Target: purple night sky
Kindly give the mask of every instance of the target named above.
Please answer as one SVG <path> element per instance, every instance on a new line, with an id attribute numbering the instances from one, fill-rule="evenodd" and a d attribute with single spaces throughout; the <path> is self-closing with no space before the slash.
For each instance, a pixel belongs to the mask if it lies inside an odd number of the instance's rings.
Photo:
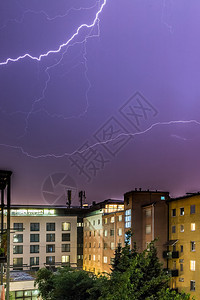
<path id="1" fill-rule="evenodd" d="M 67 189 L 72 189 L 73 204 L 77 204 L 78 190 L 86 190 L 87 202 L 99 201 L 109 198 L 123 198 L 124 193 L 135 188 L 166 190 L 173 196 L 200 190 L 199 148 L 200 144 L 200 47 L 199 36 L 200 20 L 199 16 L 200 4 L 199 0 L 75 0 L 14 0 L 0 2 L 0 139 L 1 169 L 12 170 L 12 202 L 16 204 L 66 204 Z M 44 57 L 39 56 L 55 50 Z M 16 59 L 27 54 L 24 58 Z"/>

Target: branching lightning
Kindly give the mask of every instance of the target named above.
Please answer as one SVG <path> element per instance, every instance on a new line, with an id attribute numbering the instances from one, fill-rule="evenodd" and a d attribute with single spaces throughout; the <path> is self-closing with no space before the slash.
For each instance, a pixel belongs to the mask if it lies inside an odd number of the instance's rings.
<path id="1" fill-rule="evenodd" d="M 10 145 L 2 144 L 0 144 L 0 146 L 2 146 L 18 150 L 24 155 L 25 155 L 30 158 L 34 159 L 38 159 L 49 158 L 59 159 L 72 156 L 76 153 L 83 153 L 98 146 L 108 144 L 114 141 L 123 136 L 135 137 L 138 136 L 143 135 L 151 131 L 155 128 L 160 126 L 179 125 L 183 125 L 192 124 L 200 126 L 200 122 L 196 120 L 173 120 L 175 121 L 158 122 L 153 124 L 143 131 L 131 133 L 132 132 L 126 133 L 121 133 L 115 137 L 104 141 L 95 143 L 87 148 L 81 151 L 75 150 L 73 152 L 69 153 L 68 152 L 58 155 L 52 154 L 32 155 L 27 152 L 22 148 L 24 147 Z"/>
<path id="2" fill-rule="evenodd" d="M 89 28 L 87 29 L 94 27 L 98 20 L 101 13 L 107 2 L 107 0 L 104 0 L 98 11 L 95 16 L 94 20 L 93 21 L 91 24 L 87 24 L 85 23 L 79 26 L 75 33 L 64 43 L 60 45 L 57 49 L 53 50 L 49 50 L 48 52 L 41 54 L 38 56 L 33 56 L 28 53 L 22 55 L 17 57 L 18 58 L 7 58 L 5 61 L 1 62 L 0 61 L 0 65 L 6 65 L 10 62 L 17 62 L 26 58 L 28 58 L 32 60 L 40 61 L 43 59 L 41 58 L 47 57 L 51 54 L 55 54 L 60 52 L 63 48 L 69 45 L 79 33 L 83 28 Z"/>

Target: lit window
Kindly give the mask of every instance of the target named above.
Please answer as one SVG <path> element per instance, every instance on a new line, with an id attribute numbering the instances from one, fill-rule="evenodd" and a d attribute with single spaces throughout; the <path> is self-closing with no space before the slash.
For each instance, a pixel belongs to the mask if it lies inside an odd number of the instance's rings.
<path id="1" fill-rule="evenodd" d="M 39 265 L 39 257 L 30 257 L 30 266 Z"/>
<path id="2" fill-rule="evenodd" d="M 13 238 L 13 242 L 16 243 L 23 243 L 23 234 L 14 234 Z"/>
<path id="3" fill-rule="evenodd" d="M 180 276 L 179 281 L 180 282 L 184 282 L 184 278 L 181 278 Z"/>
<path id="4" fill-rule="evenodd" d="M 184 232 L 184 225 L 180 225 L 180 232 Z"/>
<path id="5" fill-rule="evenodd" d="M 104 219 L 104 224 L 107 224 L 107 218 Z"/>
<path id="6" fill-rule="evenodd" d="M 191 231 L 195 231 L 195 223 L 191 223 Z"/>
<path id="7" fill-rule="evenodd" d="M 190 214 L 195 214 L 195 205 L 191 205 L 190 208 Z"/>
<path id="8" fill-rule="evenodd" d="M 131 227 L 131 209 L 127 210 L 125 212 L 125 228 L 127 228 Z"/>
<path id="9" fill-rule="evenodd" d="M 119 222 L 122 221 L 122 215 L 120 215 L 119 214 L 118 219 Z"/>
<path id="10" fill-rule="evenodd" d="M 176 209 L 172 209 L 172 217 L 175 217 L 176 215 Z"/>
<path id="11" fill-rule="evenodd" d="M 195 271 L 195 261 L 194 260 L 190 260 L 190 269 L 191 271 Z"/>
<path id="12" fill-rule="evenodd" d="M 146 225 L 146 234 L 151 234 L 151 225 Z"/>
<path id="13" fill-rule="evenodd" d="M 191 251 L 196 251 L 196 242 L 195 241 L 191 241 Z"/>
<path id="14" fill-rule="evenodd" d="M 104 235 L 106 238 L 108 233 L 107 230 L 104 230 Z"/>
<path id="15" fill-rule="evenodd" d="M 114 242 L 111 242 L 110 246 L 111 250 L 114 250 L 115 249 L 115 245 Z"/>
<path id="16" fill-rule="evenodd" d="M 67 222 L 62 222 L 62 230 L 65 231 L 70 231 L 71 229 L 71 223 Z"/>
<path id="17" fill-rule="evenodd" d="M 122 228 L 119 228 L 118 231 L 118 235 L 121 236 L 122 236 Z"/>
<path id="18" fill-rule="evenodd" d="M 114 216 L 112 216 L 111 219 L 111 223 L 114 223 L 115 219 L 114 221 Z"/>
<path id="19" fill-rule="evenodd" d="M 64 255 L 66 256 L 62 256 L 62 263 L 69 263 L 70 261 L 70 256 L 68 255 Z"/>
<path id="20" fill-rule="evenodd" d="M 95 261 L 95 255 L 93 255 L 93 261 Z"/>
<path id="21" fill-rule="evenodd" d="M 191 291 L 195 291 L 195 282 L 196 281 L 192 280 L 190 282 L 190 289 Z"/>
<path id="22" fill-rule="evenodd" d="M 23 269 L 23 258 L 13 258 L 13 270 L 16 270 Z"/>
<path id="23" fill-rule="evenodd" d="M 180 216 L 183 216 L 184 214 L 184 208 L 182 208 L 184 207 L 180 208 Z"/>
<path id="24" fill-rule="evenodd" d="M 165 196 L 161 196 L 161 200 L 165 200 Z"/>
<path id="25" fill-rule="evenodd" d="M 107 263 L 107 256 L 104 256 L 103 259 L 104 263 Z"/>

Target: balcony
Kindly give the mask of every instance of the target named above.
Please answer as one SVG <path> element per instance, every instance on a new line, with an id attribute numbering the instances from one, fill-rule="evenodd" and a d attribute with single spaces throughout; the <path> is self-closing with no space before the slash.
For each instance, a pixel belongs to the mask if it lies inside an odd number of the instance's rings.
<path id="1" fill-rule="evenodd" d="M 163 258 L 168 259 L 172 259 L 170 258 L 176 259 L 174 258 L 179 258 L 179 251 L 171 251 L 173 252 L 169 251 L 163 251 Z"/>
<path id="2" fill-rule="evenodd" d="M 165 274 L 171 277 L 175 277 L 179 276 L 179 274 L 178 269 L 172 269 L 174 270 L 168 269 L 164 269 L 162 270 L 166 273 Z"/>

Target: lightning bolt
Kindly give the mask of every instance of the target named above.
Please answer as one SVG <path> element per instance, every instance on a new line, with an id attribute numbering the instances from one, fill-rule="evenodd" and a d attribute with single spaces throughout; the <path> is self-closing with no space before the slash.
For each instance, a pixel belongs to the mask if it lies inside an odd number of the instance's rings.
<path id="1" fill-rule="evenodd" d="M 81 154 L 85 152 L 98 146 L 108 144 L 114 141 L 123 136 L 134 137 L 146 134 L 147 132 L 151 131 L 155 128 L 160 126 L 179 125 L 179 124 L 183 125 L 190 124 L 194 124 L 200 126 L 200 122 L 196 120 L 173 120 L 175 121 L 158 122 L 153 124 L 143 131 L 131 133 L 121 133 L 114 138 L 108 139 L 104 141 L 95 143 L 92 145 L 80 151 L 76 150 L 70 153 L 65 153 L 60 155 L 48 154 L 39 155 L 35 156 L 30 154 L 23 149 L 22 147 L 18 146 L 8 145 L 4 144 L 0 144 L 0 146 L 2 146 L 14 149 L 21 151 L 22 154 L 30 158 L 34 159 L 53 158 L 57 159 L 67 157 L 73 156 L 76 152 Z"/>
<path id="2" fill-rule="evenodd" d="M 33 56 L 28 53 L 25 54 L 17 57 L 18 58 L 7 58 L 5 61 L 1 62 L 0 61 L 0 66 L 2 65 L 6 65 L 10 62 L 17 62 L 26 58 L 28 58 L 32 60 L 41 61 L 44 57 L 48 57 L 51 54 L 55 54 L 59 53 L 62 49 L 70 44 L 79 33 L 83 28 L 89 28 L 87 29 L 94 27 L 98 20 L 101 13 L 107 2 L 107 0 L 104 0 L 97 13 L 96 14 L 94 19 L 92 23 L 91 24 L 87 24 L 85 23 L 79 26 L 75 33 L 64 43 L 60 45 L 57 49 L 53 50 L 49 50 L 48 52 L 41 54 L 38 56 Z"/>

